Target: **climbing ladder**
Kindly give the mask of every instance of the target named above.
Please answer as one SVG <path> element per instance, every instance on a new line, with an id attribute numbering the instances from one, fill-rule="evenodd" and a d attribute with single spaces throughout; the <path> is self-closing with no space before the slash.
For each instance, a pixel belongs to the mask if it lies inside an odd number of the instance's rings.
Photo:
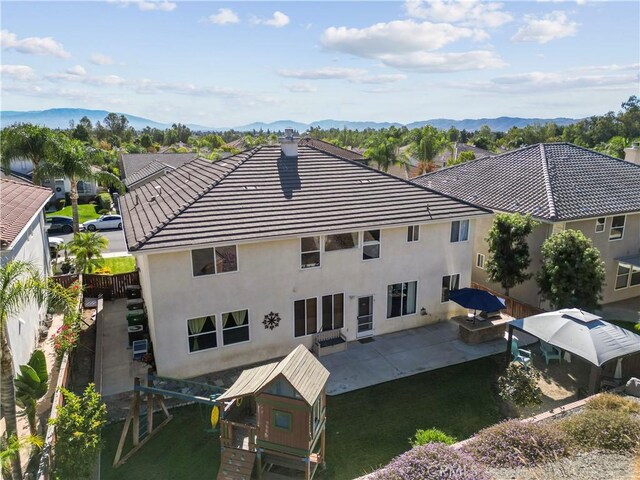
<path id="1" fill-rule="evenodd" d="M 250 480 L 256 458 L 256 453 L 250 451 L 232 448 L 226 448 L 222 451 L 221 458 L 221 463 L 216 480 Z"/>

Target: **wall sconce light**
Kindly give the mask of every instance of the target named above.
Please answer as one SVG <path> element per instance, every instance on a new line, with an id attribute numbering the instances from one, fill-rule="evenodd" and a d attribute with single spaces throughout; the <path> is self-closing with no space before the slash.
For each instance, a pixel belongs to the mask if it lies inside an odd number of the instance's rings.
<path id="1" fill-rule="evenodd" d="M 420 310 L 420 314 L 423 316 L 427 315 L 427 312 L 425 307 L 422 307 Z"/>

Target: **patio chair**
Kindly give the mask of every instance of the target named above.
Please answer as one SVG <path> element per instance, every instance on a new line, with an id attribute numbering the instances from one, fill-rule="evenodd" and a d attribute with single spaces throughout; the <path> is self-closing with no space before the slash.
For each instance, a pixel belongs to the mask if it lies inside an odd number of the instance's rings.
<path id="1" fill-rule="evenodd" d="M 545 359 L 546 365 L 548 365 L 550 360 L 557 359 L 562 364 L 562 352 L 557 348 L 541 340 L 540 345 L 541 352 Z"/>
<path id="2" fill-rule="evenodd" d="M 530 364 L 532 360 L 532 356 L 531 351 L 523 349 L 518 348 L 518 343 L 514 340 L 511 344 L 512 361 L 520 363 L 526 367 Z"/>

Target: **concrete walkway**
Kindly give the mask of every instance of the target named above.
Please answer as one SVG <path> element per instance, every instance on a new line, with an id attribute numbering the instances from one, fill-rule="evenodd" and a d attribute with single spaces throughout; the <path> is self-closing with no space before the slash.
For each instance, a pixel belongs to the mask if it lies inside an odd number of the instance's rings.
<path id="1" fill-rule="evenodd" d="M 629 299 L 603 305 L 601 311 L 595 312 L 601 315 L 606 320 L 621 320 L 636 323 L 640 323 L 640 296 Z"/>
<path id="2" fill-rule="evenodd" d="M 458 325 L 452 322 L 447 321 L 436 324 L 376 337 L 371 342 L 363 344 L 357 341 L 349 343 L 347 350 L 320 358 L 321 363 L 331 372 L 327 386 L 327 395 L 336 395 L 424 372 L 462 363 L 488 356 L 506 352 L 506 340 L 501 339 L 476 345 L 468 345 L 458 339 Z M 538 340 L 520 331 L 519 346 L 532 343 Z"/>

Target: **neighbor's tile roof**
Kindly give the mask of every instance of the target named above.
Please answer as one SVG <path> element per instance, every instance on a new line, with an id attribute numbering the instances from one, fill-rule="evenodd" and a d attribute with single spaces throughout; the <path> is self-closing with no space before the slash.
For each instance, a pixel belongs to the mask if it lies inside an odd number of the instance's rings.
<path id="1" fill-rule="evenodd" d="M 563 221 L 640 211 L 640 166 L 568 143 L 549 143 L 533 145 L 502 154 L 483 158 L 430 173 L 412 180 L 416 183 L 488 208 L 509 212 L 517 212 L 552 221 Z"/>
<path id="2" fill-rule="evenodd" d="M 198 153 L 152 153 L 150 154 L 122 154 L 121 159 L 123 167 L 123 177 L 125 179 L 154 162 L 162 163 L 171 167 L 176 168 L 192 160 L 198 156 Z"/>
<path id="3" fill-rule="evenodd" d="M 128 176 L 124 179 L 124 183 L 128 189 L 133 186 L 137 183 L 146 179 L 149 177 L 166 170 L 171 170 L 175 168 L 154 160 L 149 164 L 132 174 Z"/>
<path id="4" fill-rule="evenodd" d="M 31 185 L 21 181 L 16 181 L 3 178 L 0 181 L 0 247 L 5 248 L 11 244 L 26 225 L 44 206 L 52 196 L 53 192 L 50 189 Z"/>
<path id="5" fill-rule="evenodd" d="M 482 215 L 489 211 L 379 172 L 360 163 L 340 158 L 307 146 L 300 146 L 297 159 L 281 157 L 280 146 L 262 146 L 216 162 L 197 159 L 121 197 L 121 211 L 128 248 L 133 251 L 177 247 L 187 247 L 213 243 L 272 238 L 284 236 L 423 223 L 428 221 Z"/>
<path id="6" fill-rule="evenodd" d="M 367 160 L 362 154 L 354 150 L 346 149 L 322 140 L 309 137 L 303 137 L 299 142 L 299 146 L 309 146 L 335 156 L 348 160 L 363 161 Z"/>

